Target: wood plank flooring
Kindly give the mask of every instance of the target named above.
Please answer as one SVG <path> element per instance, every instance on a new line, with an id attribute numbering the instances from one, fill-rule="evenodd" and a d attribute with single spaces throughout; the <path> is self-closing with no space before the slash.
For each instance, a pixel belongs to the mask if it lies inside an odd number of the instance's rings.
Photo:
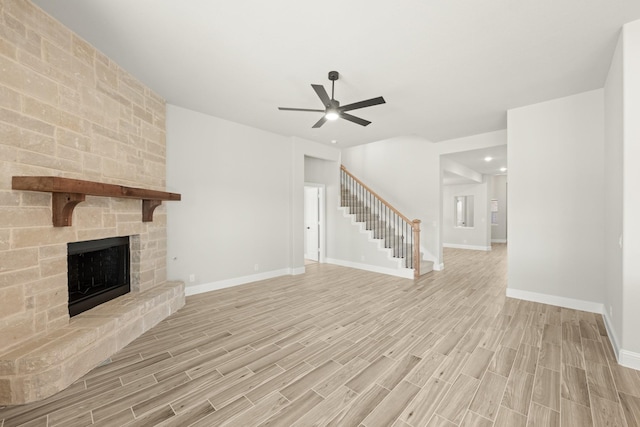
<path id="1" fill-rule="evenodd" d="M 0 427 L 25 426 L 352 426 L 498 426 L 502 427 L 555 426 L 640 426 L 640 372 L 617 365 L 600 315 L 506 298 L 506 245 L 496 245 L 490 253 L 445 249 L 446 270 L 425 275 L 416 282 L 332 265 L 309 264 L 305 275 L 284 277 L 189 297 L 186 306 L 61 393 L 36 404 L 0 409 Z"/>

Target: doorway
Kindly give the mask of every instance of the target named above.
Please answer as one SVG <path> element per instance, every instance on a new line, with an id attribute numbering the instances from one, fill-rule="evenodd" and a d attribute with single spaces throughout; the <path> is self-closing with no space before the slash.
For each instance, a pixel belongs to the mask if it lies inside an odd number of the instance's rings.
<path id="1" fill-rule="evenodd" d="M 305 183 L 304 190 L 304 254 L 305 264 L 312 263 L 324 263 L 325 217 L 324 213 L 325 203 L 325 188 L 324 184 L 310 183 Z"/>

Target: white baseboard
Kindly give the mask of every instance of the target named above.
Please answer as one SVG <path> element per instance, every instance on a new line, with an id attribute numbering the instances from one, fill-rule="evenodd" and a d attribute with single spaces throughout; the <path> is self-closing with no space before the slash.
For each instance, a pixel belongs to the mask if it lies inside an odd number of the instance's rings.
<path id="1" fill-rule="evenodd" d="M 440 263 L 438 264 L 434 262 L 433 269 L 435 271 L 440 271 L 444 270 L 444 263 Z"/>
<path id="2" fill-rule="evenodd" d="M 363 270 L 405 278 L 410 279 L 414 279 L 414 273 L 412 269 L 395 269 L 365 264 L 358 263 L 350 261 L 341 260 L 329 258 L 325 258 L 327 263 L 346 267 L 354 268 Z"/>
<path id="3" fill-rule="evenodd" d="M 640 353 L 633 352 L 622 349 L 618 354 L 618 362 L 619 364 L 636 370 L 640 370 Z"/>
<path id="4" fill-rule="evenodd" d="M 599 303 L 557 296 L 507 288 L 506 296 L 513 298 L 543 303 L 568 308 L 600 314 L 603 316 L 606 330 L 617 360 L 620 365 L 640 371 L 640 353 L 630 351 L 620 348 L 620 341 L 612 326 L 611 322 L 605 309 L 603 304 Z"/>
<path id="5" fill-rule="evenodd" d="M 620 348 L 620 342 L 611 324 L 611 322 L 606 311 L 603 311 L 603 316 L 606 330 L 614 351 L 616 357 L 620 365 L 631 368 L 636 370 L 640 370 L 640 353 L 630 351 Z"/>
<path id="6" fill-rule="evenodd" d="M 305 266 L 301 267 L 289 269 L 290 271 L 289 275 L 297 275 L 304 274 L 306 271 Z M 322 263 L 325 261 L 323 260 L 321 263 Z"/>
<path id="7" fill-rule="evenodd" d="M 494 243 L 507 243 L 507 240 L 505 239 L 492 239 L 491 242 Z"/>
<path id="8" fill-rule="evenodd" d="M 602 314 L 603 315 L 605 327 L 617 360 L 620 361 L 620 353 L 619 340 L 617 336 L 605 309 Z"/>
<path id="9" fill-rule="evenodd" d="M 487 251 L 491 251 L 491 246 L 487 246 L 467 245 L 453 244 L 447 243 L 443 243 L 443 247 L 448 248 L 464 249 L 473 250 Z"/>
<path id="10" fill-rule="evenodd" d="M 536 302 L 573 309 L 595 313 L 602 314 L 604 308 L 603 304 L 594 302 L 539 293 L 515 289 L 507 288 L 506 293 L 507 297 Z"/>
<path id="11" fill-rule="evenodd" d="M 189 296 L 221 289 L 237 286 L 257 281 L 264 280 L 287 275 L 293 275 L 302 274 L 306 271 L 304 267 L 300 267 L 298 268 L 288 268 L 251 275 L 202 284 L 187 286 L 185 288 L 185 296 Z"/>

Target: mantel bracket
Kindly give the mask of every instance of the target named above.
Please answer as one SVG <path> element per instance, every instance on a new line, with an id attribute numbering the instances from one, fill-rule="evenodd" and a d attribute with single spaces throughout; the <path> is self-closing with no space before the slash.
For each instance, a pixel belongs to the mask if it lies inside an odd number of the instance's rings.
<path id="1" fill-rule="evenodd" d="M 78 203 L 85 201 L 85 194 L 77 193 L 52 193 L 52 215 L 53 225 L 56 227 L 72 226 L 72 215 L 74 209 Z"/>
<path id="2" fill-rule="evenodd" d="M 155 208 L 162 204 L 162 200 L 154 200 L 144 199 L 142 207 L 142 216 L 143 214 L 142 222 L 153 222 L 153 215 Z"/>

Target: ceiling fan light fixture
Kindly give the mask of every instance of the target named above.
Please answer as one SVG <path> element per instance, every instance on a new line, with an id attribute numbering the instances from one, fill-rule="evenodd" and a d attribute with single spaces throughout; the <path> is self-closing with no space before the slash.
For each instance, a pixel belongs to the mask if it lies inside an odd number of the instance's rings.
<path id="1" fill-rule="evenodd" d="M 334 121 L 340 118 L 362 126 L 368 126 L 371 122 L 348 113 L 346 113 L 354 110 L 386 103 L 383 97 L 373 98 L 345 105 L 340 105 L 340 102 L 334 98 L 334 91 L 335 81 L 339 79 L 339 74 L 336 70 L 329 73 L 329 79 L 331 82 L 331 98 L 323 86 L 318 84 L 312 84 L 311 86 L 318 96 L 323 105 L 324 110 L 316 109 L 277 107 L 279 110 L 292 111 L 319 112 L 324 112 L 323 116 L 311 128 L 319 128 L 328 121 Z"/>
<path id="2" fill-rule="evenodd" d="M 340 116 L 339 112 L 337 110 L 333 109 L 328 109 L 325 115 L 325 118 L 330 121 L 332 121 L 337 120 Z"/>

